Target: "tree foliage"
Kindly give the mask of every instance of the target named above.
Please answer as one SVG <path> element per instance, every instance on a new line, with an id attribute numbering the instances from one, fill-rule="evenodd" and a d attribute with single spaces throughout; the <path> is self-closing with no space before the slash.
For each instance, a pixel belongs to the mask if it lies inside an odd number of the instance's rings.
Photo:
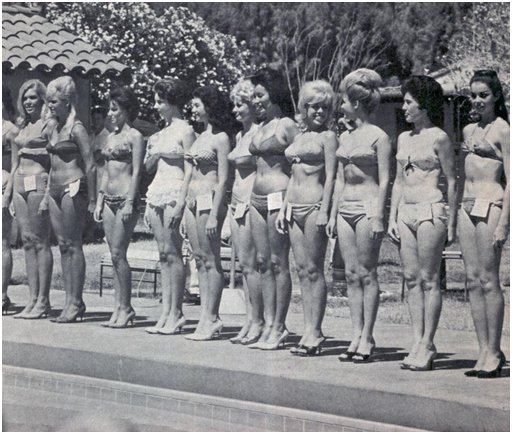
<path id="1" fill-rule="evenodd" d="M 152 101 L 152 87 L 157 80 L 164 77 L 175 77 L 186 81 L 193 87 L 208 84 L 214 85 L 224 92 L 246 72 L 248 65 L 248 51 L 236 42 L 235 38 L 221 33 L 208 27 L 204 20 L 185 7 L 168 7 L 159 15 L 147 3 L 122 3 L 118 2 L 98 3 L 82 3 L 50 3 L 46 5 L 45 14 L 50 21 L 65 28 L 133 69 L 133 87 L 141 103 L 141 117 L 150 120 L 155 118 Z M 102 99 L 108 91 L 112 83 L 97 76 L 92 79 L 93 99 Z"/>

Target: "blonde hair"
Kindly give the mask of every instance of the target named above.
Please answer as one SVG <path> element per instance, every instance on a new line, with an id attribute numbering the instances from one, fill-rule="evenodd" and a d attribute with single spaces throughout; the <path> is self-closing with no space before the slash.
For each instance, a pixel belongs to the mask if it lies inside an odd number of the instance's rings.
<path id="1" fill-rule="evenodd" d="M 299 113 L 296 117 L 297 121 L 303 126 L 307 115 L 307 106 L 312 103 L 323 103 L 326 105 L 328 112 L 326 123 L 329 123 L 332 116 L 334 105 L 334 92 L 332 87 L 326 80 L 316 80 L 314 81 L 306 82 L 301 88 L 299 93 L 298 108 Z"/>
<path id="2" fill-rule="evenodd" d="M 22 128 L 25 127 L 28 122 L 27 115 L 25 109 L 23 105 L 23 98 L 25 94 L 28 90 L 34 89 L 39 99 L 43 101 L 43 106 L 41 112 L 41 119 L 45 121 L 46 110 L 46 106 L 45 104 L 47 89 L 43 83 L 39 80 L 35 79 L 31 79 L 22 84 L 18 93 L 17 104 L 17 108 L 19 115 L 19 117 L 17 121 L 17 125 Z"/>
<path id="3" fill-rule="evenodd" d="M 76 105 L 77 96 L 76 93 L 76 86 L 73 80 L 70 76 L 63 76 L 55 79 L 48 84 L 47 89 L 47 97 L 55 93 L 59 99 L 68 102 L 70 107 L 70 112 L 62 130 L 70 133 L 74 125 L 77 118 Z"/>
<path id="4" fill-rule="evenodd" d="M 381 76 L 373 70 L 365 68 L 360 68 L 348 74 L 343 80 L 340 87 L 341 92 L 348 97 L 351 102 L 354 102 L 358 101 L 367 112 L 371 113 L 376 109 L 380 102 L 381 95 L 380 94 L 379 88 L 383 83 Z"/>
<path id="5" fill-rule="evenodd" d="M 254 96 L 255 86 L 250 80 L 246 79 L 242 79 L 235 84 L 230 93 L 230 99 L 234 104 L 236 99 L 240 99 L 247 103 L 252 103 Z"/>

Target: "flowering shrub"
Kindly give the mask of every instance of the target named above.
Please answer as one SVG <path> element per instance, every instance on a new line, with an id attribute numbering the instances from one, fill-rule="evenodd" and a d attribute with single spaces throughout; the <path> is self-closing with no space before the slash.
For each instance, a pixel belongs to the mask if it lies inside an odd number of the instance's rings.
<path id="1" fill-rule="evenodd" d="M 185 7 L 167 7 L 163 14 L 159 15 L 145 3 L 125 3 L 115 2 L 99 3 L 48 3 L 46 7 L 46 17 L 52 22 L 65 28 L 131 68 L 133 80 L 132 84 L 141 104 L 141 118 L 154 121 L 157 117 L 153 107 L 153 96 L 152 87 L 158 79 L 166 77 L 179 78 L 191 84 L 192 88 L 208 84 L 213 85 L 225 92 L 247 71 L 249 54 L 242 44 L 238 46 L 234 37 L 223 34 L 207 27 L 203 20 Z M 93 101 L 103 100 L 113 84 L 111 79 L 94 76 L 92 80 Z"/>

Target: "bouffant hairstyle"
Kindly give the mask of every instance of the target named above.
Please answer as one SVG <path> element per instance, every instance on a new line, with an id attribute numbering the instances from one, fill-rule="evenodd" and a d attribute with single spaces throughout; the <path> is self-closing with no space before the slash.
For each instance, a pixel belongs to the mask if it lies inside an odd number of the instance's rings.
<path id="1" fill-rule="evenodd" d="M 176 105 L 181 111 L 190 98 L 191 90 L 185 82 L 179 79 L 171 78 L 157 80 L 152 90 L 162 99 L 166 101 L 171 105 Z"/>
<path id="2" fill-rule="evenodd" d="M 62 76 L 48 83 L 46 95 L 48 99 L 52 95 L 58 96 L 57 98 L 68 103 L 70 111 L 68 117 L 64 126 L 63 131 L 71 131 L 75 123 L 77 116 L 76 106 L 77 102 L 76 86 L 73 80 L 70 76 Z"/>
<path id="3" fill-rule="evenodd" d="M 429 118 L 433 124 L 439 127 L 443 127 L 443 116 L 444 100 L 442 86 L 432 77 L 421 75 L 411 77 L 402 84 L 401 88 L 401 92 L 404 97 L 407 92 L 418 102 L 420 109 L 426 110 Z"/>
<path id="4" fill-rule="evenodd" d="M 114 101 L 118 104 L 120 108 L 126 112 L 129 121 L 132 122 L 135 120 L 139 112 L 139 102 L 137 97 L 134 92 L 130 87 L 126 86 L 122 86 L 114 89 L 110 92 L 109 97 L 109 101 Z"/>
<path id="5" fill-rule="evenodd" d="M 279 71 L 266 67 L 258 70 L 253 75 L 249 77 L 254 86 L 260 85 L 266 89 L 269 95 L 270 100 L 273 104 L 277 104 L 281 109 L 282 113 L 287 116 L 293 116 L 293 106 L 291 100 L 291 96 L 285 79 Z"/>
<path id="6" fill-rule="evenodd" d="M 303 124 L 307 116 L 307 111 L 308 105 L 321 103 L 325 104 L 328 112 L 327 123 L 329 122 L 332 116 L 334 105 L 334 92 L 332 86 L 327 82 L 323 80 L 316 80 L 314 81 L 306 82 L 301 88 L 299 93 L 298 108 L 299 112 L 297 119 L 300 124 Z"/>
<path id="7" fill-rule="evenodd" d="M 232 113 L 232 108 L 229 99 L 220 91 L 215 87 L 211 85 L 205 85 L 194 90 L 192 97 L 200 99 L 204 106 L 209 118 L 209 121 L 213 128 L 218 131 L 223 131 L 231 136 L 237 131 L 237 123 Z"/>
<path id="8" fill-rule="evenodd" d="M 233 103 L 238 99 L 239 99 L 247 103 L 252 103 L 254 96 L 254 91 L 255 87 L 253 83 L 248 79 L 242 79 L 236 83 L 230 93 L 230 98 Z"/>
<path id="9" fill-rule="evenodd" d="M 41 101 L 45 102 L 46 98 L 47 90 L 46 86 L 39 80 L 35 79 L 30 79 L 22 84 L 20 88 L 18 93 L 17 104 L 17 108 L 19 116 L 20 116 L 17 122 L 18 126 L 23 127 L 26 125 L 29 120 L 23 105 L 23 99 L 26 92 L 31 89 L 35 90 L 36 93 Z M 11 102 L 12 113 L 14 113 L 14 110 L 12 106 L 12 99 L 9 98 Z M 6 100 L 3 96 L 4 106 Z"/>
<path id="10" fill-rule="evenodd" d="M 495 70 L 476 70 L 474 74 L 470 81 L 470 87 L 473 83 L 478 82 L 483 83 L 487 85 L 495 97 L 496 99 L 495 106 L 494 108 L 496 116 L 500 117 L 509 123 L 508 111 L 505 103 L 505 99 L 502 86 L 497 74 Z"/>
<path id="11" fill-rule="evenodd" d="M 353 103 L 357 101 L 367 113 L 372 113 L 379 105 L 381 97 L 379 89 L 383 83 L 381 76 L 373 70 L 365 68 L 360 68 L 348 74 L 343 80 L 340 87 L 341 92 Z"/>

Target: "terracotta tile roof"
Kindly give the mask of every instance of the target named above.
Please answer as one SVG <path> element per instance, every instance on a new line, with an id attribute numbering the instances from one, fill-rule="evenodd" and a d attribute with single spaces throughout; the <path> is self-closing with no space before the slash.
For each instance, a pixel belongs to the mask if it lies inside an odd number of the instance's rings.
<path id="1" fill-rule="evenodd" d="M 4 6 L 2 12 L 2 58 L 3 68 L 12 69 L 21 68 L 50 70 L 55 69 L 64 69 L 64 72 L 79 72 L 85 74 L 93 73 L 106 74 L 115 74 L 128 73 L 130 69 L 110 56 L 103 53 L 98 49 L 62 28 L 51 23 L 45 18 L 22 8 L 8 7 Z"/>

